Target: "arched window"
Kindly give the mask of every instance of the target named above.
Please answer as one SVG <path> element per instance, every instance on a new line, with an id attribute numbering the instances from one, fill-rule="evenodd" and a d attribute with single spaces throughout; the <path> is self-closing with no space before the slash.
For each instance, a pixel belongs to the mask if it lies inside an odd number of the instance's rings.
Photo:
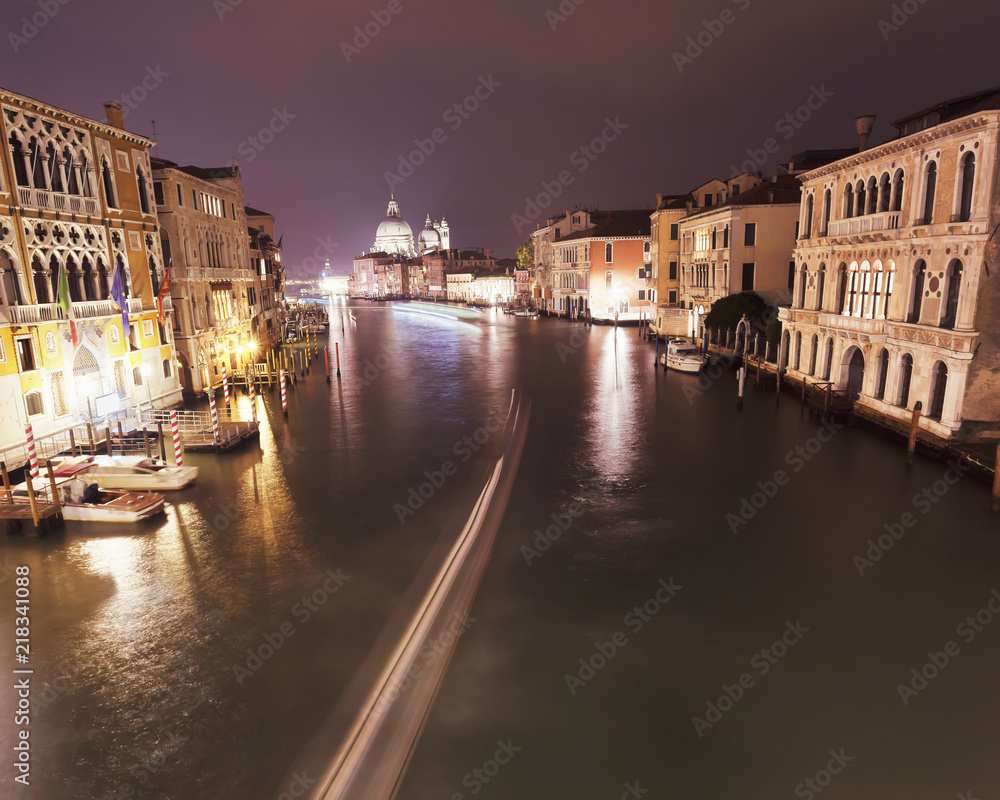
<path id="1" fill-rule="evenodd" d="M 876 378 L 875 399 L 880 400 L 884 400 L 885 396 L 886 384 L 888 372 L 888 364 L 889 356 L 888 349 L 883 348 L 878 357 L 876 364 Z"/>
<path id="2" fill-rule="evenodd" d="M 859 297 L 858 293 L 859 289 L 859 276 L 856 265 L 853 264 L 848 276 L 849 281 L 848 300 L 844 313 L 849 316 L 854 315 L 859 305 L 858 301 Z"/>
<path id="3" fill-rule="evenodd" d="M 651 242 L 644 242 L 643 250 L 644 258 L 644 262 L 649 263 L 651 260 Z M 713 248 L 714 246 L 714 238 L 713 239 Z M 714 236 L 714 230 L 712 235 Z"/>
<path id="4" fill-rule="evenodd" d="M 143 377 L 142 372 L 141 365 L 137 365 L 133 367 L 133 381 L 135 386 L 141 386 L 143 383 Z"/>
<path id="5" fill-rule="evenodd" d="M 821 264 L 818 271 L 817 282 L 816 307 L 817 310 L 822 310 L 824 306 L 824 300 L 826 277 L 826 268 L 825 264 Z"/>
<path id="6" fill-rule="evenodd" d="M 67 181 L 67 193 L 73 195 L 79 196 L 81 194 L 79 178 L 79 165 L 75 163 L 74 154 L 70 147 L 66 146 L 63 151 L 63 158 Z"/>
<path id="7" fill-rule="evenodd" d="M 101 166 L 102 170 L 102 181 L 105 198 L 108 208 L 117 208 L 117 204 L 115 198 L 114 187 L 111 172 L 106 158 L 102 158 Z"/>
<path id="8" fill-rule="evenodd" d="M 51 302 L 48 292 L 49 288 L 46 279 L 44 265 L 36 254 L 32 259 L 31 263 L 32 281 L 35 297 L 35 303 L 40 304 Z"/>
<path id="9" fill-rule="evenodd" d="M 717 228 L 713 227 L 711 233 L 711 249 L 713 250 L 717 249 Z"/>
<path id="10" fill-rule="evenodd" d="M 0 302 L 8 306 L 24 304 L 24 295 L 22 291 L 20 275 L 15 262 L 6 250 L 0 249 Z"/>
<path id="11" fill-rule="evenodd" d="M 829 232 L 829 225 L 831 217 L 832 195 L 831 191 L 827 189 L 824 195 L 823 210 L 823 218 L 820 236 L 826 237 Z"/>
<path id="12" fill-rule="evenodd" d="M 884 276 L 882 262 L 876 262 L 872 278 L 872 300 L 870 313 L 867 315 L 873 318 L 883 318 L 884 314 L 884 307 L 882 301 L 882 294 L 884 286 Z"/>
<path id="13" fill-rule="evenodd" d="M 606 263 L 613 263 L 613 243 L 607 242 L 605 248 L 605 257 Z"/>
<path id="14" fill-rule="evenodd" d="M 917 262 L 914 269 L 913 290 L 911 296 L 910 311 L 907 321 L 910 323 L 919 323 L 920 316 L 924 291 L 924 285 L 926 270 L 926 264 L 922 259 Z"/>
<path id="15" fill-rule="evenodd" d="M 935 199 L 936 199 L 937 167 L 936 162 L 932 161 L 927 166 L 925 177 L 925 194 L 922 224 L 929 225 L 933 223 Z"/>
<path id="16" fill-rule="evenodd" d="M 857 184 L 855 192 L 856 198 L 855 206 L 856 208 L 856 216 L 864 216 L 866 212 L 866 200 L 867 196 L 866 189 L 866 185 L 863 180 L 859 180 Z"/>
<path id="17" fill-rule="evenodd" d="M 898 169 L 895 174 L 893 181 L 893 189 L 891 205 L 891 212 L 897 212 L 901 211 L 905 184 L 904 170 Z"/>
<path id="18" fill-rule="evenodd" d="M 859 296 L 857 305 L 853 311 L 853 315 L 857 317 L 867 317 L 871 316 L 869 304 L 871 287 L 871 275 L 870 266 L 867 261 L 863 263 L 859 277 Z"/>
<path id="19" fill-rule="evenodd" d="M 164 358 L 162 361 L 163 378 L 167 379 L 171 379 L 173 372 L 172 361 L 168 358 Z"/>
<path id="20" fill-rule="evenodd" d="M 895 270 L 894 263 L 890 261 L 888 271 L 886 272 L 883 314 L 884 319 L 889 319 L 890 315 L 891 301 L 895 280 Z"/>
<path id="21" fill-rule="evenodd" d="M 913 357 L 908 353 L 903 355 L 900 365 L 900 371 L 898 401 L 897 405 L 902 408 L 908 408 L 909 404 L 910 385 L 912 380 L 913 362 Z"/>
<path id="22" fill-rule="evenodd" d="M 809 375 L 815 375 L 817 364 L 816 364 L 818 352 L 818 335 L 815 334 L 811 337 L 809 363 L 809 370 L 808 368 Z"/>
<path id="23" fill-rule="evenodd" d="M 805 308 L 805 303 L 807 283 L 807 278 L 808 274 L 807 269 L 807 265 L 803 264 L 799 273 L 799 283 L 798 302 L 797 304 L 799 308 Z"/>
<path id="24" fill-rule="evenodd" d="M 81 274 L 72 255 L 66 256 L 66 269 L 70 298 L 72 302 L 80 302 L 84 299 L 81 290 Z"/>
<path id="25" fill-rule="evenodd" d="M 150 213 L 150 208 L 148 198 L 148 191 L 147 182 L 141 167 L 137 167 L 137 182 L 141 212 L 146 214 Z"/>
<path id="26" fill-rule="evenodd" d="M 876 213 L 878 206 L 878 182 L 874 175 L 868 180 L 867 195 L 867 213 L 872 214 Z"/>
<path id="27" fill-rule="evenodd" d="M 947 387 L 948 375 L 948 370 L 947 366 L 943 361 L 937 361 L 932 370 L 931 391 L 930 402 L 928 414 L 929 418 L 936 421 L 940 421 L 942 417 Z"/>
<path id="28" fill-rule="evenodd" d="M 98 299 L 103 300 L 107 300 L 110 295 L 110 275 L 108 267 L 101 258 L 98 258 L 97 271 L 97 281 Z"/>
<path id="29" fill-rule="evenodd" d="M 845 188 L 844 199 L 844 219 L 851 219 L 854 215 L 854 188 L 852 184 L 848 184 Z"/>
<path id="30" fill-rule="evenodd" d="M 81 194 L 85 197 L 93 197 L 93 188 L 91 182 L 91 178 L 88 159 L 85 152 L 80 155 L 79 169 L 80 171 L 80 186 Z"/>
<path id="31" fill-rule="evenodd" d="M 886 172 L 881 176 L 879 187 L 879 212 L 888 212 L 891 204 L 891 187 L 889 174 Z"/>
<path id="32" fill-rule="evenodd" d="M 614 274 L 612 270 L 606 270 L 605 278 L 606 282 L 606 291 L 611 291 L 613 288 L 613 274 Z M 208 301 L 206 295 L 206 303 Z"/>
<path id="33" fill-rule="evenodd" d="M 723 248 L 729 248 L 729 235 L 730 229 L 728 224 L 724 227 L 723 234 Z"/>
<path id="34" fill-rule="evenodd" d="M 29 148 L 32 182 L 35 189 L 47 190 L 48 186 L 44 168 L 42 152 L 37 139 L 34 137 L 29 140 Z"/>
<path id="35" fill-rule="evenodd" d="M 814 207 L 814 198 L 812 194 L 809 194 L 806 200 L 805 207 L 805 215 L 802 239 L 807 239 L 811 238 Z"/>
<path id="36" fill-rule="evenodd" d="M 46 153 L 50 176 L 50 185 L 53 192 L 65 193 L 63 178 L 62 167 L 59 156 L 56 151 L 54 144 L 50 142 L 46 149 Z"/>
<path id="37" fill-rule="evenodd" d="M 58 286 L 60 269 L 60 265 L 57 258 L 54 254 L 50 256 L 49 267 L 49 279 L 51 291 L 51 302 L 58 302 Z"/>
<path id="38" fill-rule="evenodd" d="M 956 323 L 960 296 L 963 270 L 962 262 L 956 259 L 952 261 L 948 268 L 946 276 L 947 285 L 945 291 L 946 300 L 941 324 L 941 328 L 954 328 Z"/>
<path id="39" fill-rule="evenodd" d="M 794 368 L 797 372 L 800 370 L 801 356 L 801 332 L 796 332 L 795 336 L 794 357 Z"/>
<path id="40" fill-rule="evenodd" d="M 975 153 L 969 152 L 963 157 L 960 175 L 959 207 L 958 220 L 964 222 L 971 220 L 976 167 Z"/>
<path id="41" fill-rule="evenodd" d="M 836 290 L 837 292 L 835 309 L 835 313 L 840 314 L 844 314 L 846 309 L 845 302 L 848 283 L 847 270 L 846 264 L 842 263 L 838 269 Z"/>
<path id="42" fill-rule="evenodd" d="M 826 354 L 823 375 L 823 380 L 829 381 L 831 376 L 834 351 L 834 339 L 830 336 L 827 341 Z"/>
<path id="43" fill-rule="evenodd" d="M 9 140 L 16 183 L 20 186 L 25 187 L 29 187 L 30 183 L 28 175 L 27 156 L 20 138 L 12 133 Z"/>
<path id="44" fill-rule="evenodd" d="M 86 300 L 91 301 L 99 299 L 98 293 L 96 285 L 97 278 L 92 265 L 88 257 L 84 256 L 81 263 L 81 274 L 83 289 L 83 293 Z"/>
<path id="45" fill-rule="evenodd" d="M 25 404 L 27 415 L 30 417 L 40 415 L 44 413 L 44 409 L 41 391 L 37 390 L 28 391 L 25 395 Z"/>

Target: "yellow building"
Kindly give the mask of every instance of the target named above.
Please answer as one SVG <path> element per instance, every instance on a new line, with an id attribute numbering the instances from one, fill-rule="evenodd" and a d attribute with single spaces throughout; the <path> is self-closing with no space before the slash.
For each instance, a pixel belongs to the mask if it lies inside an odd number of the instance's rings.
<path id="1" fill-rule="evenodd" d="M 0 164 L 0 451 L 10 448 L 8 466 L 17 463 L 24 440 L 24 425 L 30 422 L 36 437 L 88 422 L 129 421 L 139 404 L 169 405 L 181 399 L 169 322 L 172 311 L 168 298 L 165 309 L 167 325 L 159 326 L 155 300 L 165 269 L 152 191 L 149 151 L 153 141 L 124 130 L 120 105 L 105 103 L 107 122 L 97 121 L 0 88 L 0 128 L 5 146 Z M 111 292 L 116 273 L 121 273 L 130 332 L 124 330 L 123 315 Z M 66 270 L 71 312 L 58 305 L 59 275 Z"/>

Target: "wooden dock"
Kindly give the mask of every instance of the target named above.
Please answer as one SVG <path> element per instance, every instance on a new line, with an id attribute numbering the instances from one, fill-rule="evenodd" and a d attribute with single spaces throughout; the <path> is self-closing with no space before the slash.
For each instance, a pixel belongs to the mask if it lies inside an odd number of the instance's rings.
<path id="1" fill-rule="evenodd" d="M 2 474 L 2 486 L 0 486 L 0 518 L 8 534 L 20 531 L 25 520 L 31 520 L 42 535 L 50 530 L 61 526 L 63 522 L 62 508 L 55 485 L 51 462 L 46 463 L 49 486 L 45 485 L 41 477 L 32 480 L 30 470 L 26 468 L 25 477 L 27 497 L 23 497 L 14 493 L 5 463 L 0 462 L 0 474 Z"/>
<path id="2" fill-rule="evenodd" d="M 210 452 L 221 453 L 228 452 L 240 446 L 250 439 L 259 436 L 259 424 L 255 422 L 219 422 L 220 434 L 216 437 L 211 424 L 200 430 L 190 430 L 183 435 L 182 444 L 185 451 L 198 452 Z"/>

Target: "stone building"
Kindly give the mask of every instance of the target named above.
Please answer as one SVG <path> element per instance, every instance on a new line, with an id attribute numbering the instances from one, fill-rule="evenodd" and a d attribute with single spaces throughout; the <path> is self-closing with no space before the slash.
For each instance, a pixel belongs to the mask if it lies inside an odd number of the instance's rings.
<path id="1" fill-rule="evenodd" d="M 183 390 L 188 394 L 199 394 L 221 385 L 223 363 L 231 376 L 253 361 L 261 345 L 255 338 L 252 322 L 258 303 L 259 265 L 251 264 L 247 218 L 240 172 L 236 166 L 207 169 L 195 166 L 183 166 L 161 159 L 153 159 L 157 211 L 165 256 L 172 264 L 170 289 L 175 309 L 173 324 Z"/>
<path id="2" fill-rule="evenodd" d="M 255 274 L 255 298 L 257 302 L 251 309 L 251 336 L 259 344 L 258 355 L 266 348 L 272 348 L 281 342 L 285 310 L 285 276 L 281 261 L 280 240 L 276 240 L 274 215 L 249 207 L 245 207 L 248 225 L 250 255 Z"/>
<path id="3" fill-rule="evenodd" d="M 680 302 L 688 317 L 688 336 L 701 337 L 705 316 L 717 300 L 741 292 L 755 292 L 771 305 L 787 304 L 790 297 L 790 266 L 796 238 L 796 227 L 799 214 L 800 186 L 797 178 L 788 174 L 776 176 L 733 195 L 720 204 L 712 205 L 685 217 L 679 224 L 680 246 Z"/>
<path id="4" fill-rule="evenodd" d="M 998 89 L 945 102 L 895 121 L 898 137 L 877 147 L 867 148 L 874 117 L 858 118 L 862 152 L 805 174 L 792 306 L 779 312 L 783 324 L 782 357 L 792 375 L 827 380 L 856 399 L 855 410 L 890 426 L 907 426 L 918 402 L 922 408 L 921 428 L 946 439 L 1000 429 L 1000 264 L 996 234 L 1000 221 L 997 148 L 1000 125 L 1000 93 Z"/>
<path id="5" fill-rule="evenodd" d="M 541 225 L 531 234 L 534 256 L 534 272 L 532 288 L 532 295 L 538 309 L 544 313 L 560 313 L 560 298 L 555 297 L 554 290 L 557 285 L 570 284 L 567 276 L 552 276 L 556 265 L 553 258 L 553 245 L 567 236 L 591 228 L 591 212 L 585 209 L 567 210 L 564 214 L 547 219 L 545 224 Z M 564 288 L 561 292 L 563 305 L 574 304 L 578 306 L 589 296 L 589 267 L 578 269 L 560 265 L 561 272 L 575 272 L 572 289 L 568 294 Z"/>
<path id="6" fill-rule="evenodd" d="M 25 423 L 31 422 L 36 437 L 91 421 L 97 423 L 132 413 L 138 404 L 169 405 L 181 399 L 171 335 L 172 306 L 166 298 L 164 326 L 159 324 L 156 300 L 165 265 L 155 211 L 149 154 L 153 141 L 124 130 L 120 105 L 105 103 L 106 121 L 97 121 L 0 88 L 0 131 L 4 145 L 0 166 L 0 449 L 23 445 Z M 112 296 L 116 275 L 123 287 L 125 315 Z M 65 271 L 68 296 L 65 306 L 59 305 L 60 273 Z M 11 455 L 7 466 L 14 466 L 19 457 Z"/>

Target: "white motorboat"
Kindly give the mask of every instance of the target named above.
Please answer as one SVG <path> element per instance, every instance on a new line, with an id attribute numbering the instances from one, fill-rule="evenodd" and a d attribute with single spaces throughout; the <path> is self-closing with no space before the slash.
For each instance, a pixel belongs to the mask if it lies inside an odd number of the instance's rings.
<path id="1" fill-rule="evenodd" d="M 129 492 L 122 490 L 87 490 L 81 499 L 77 490 L 84 488 L 76 484 L 80 481 L 87 487 L 87 475 L 56 478 L 56 490 L 59 494 L 64 519 L 71 520 L 131 523 L 146 519 L 164 511 L 165 498 L 162 494 Z M 21 483 L 12 487 L 12 492 L 16 501 L 28 502 L 27 484 Z M 35 482 L 38 491 L 50 491 L 48 481 Z"/>
<path id="2" fill-rule="evenodd" d="M 696 345 L 680 341 L 673 341 L 668 343 L 665 353 L 661 357 L 661 364 L 668 368 L 687 373 L 700 373 L 707 364 L 707 359 L 701 352 L 700 348 Z"/>
<path id="3" fill-rule="evenodd" d="M 88 482 L 96 482 L 101 489 L 121 489 L 143 491 L 167 491 L 183 489 L 198 478 L 198 466 L 176 466 L 160 459 L 141 456 L 84 456 L 64 459 L 53 463 L 55 477 L 83 474 Z"/>

